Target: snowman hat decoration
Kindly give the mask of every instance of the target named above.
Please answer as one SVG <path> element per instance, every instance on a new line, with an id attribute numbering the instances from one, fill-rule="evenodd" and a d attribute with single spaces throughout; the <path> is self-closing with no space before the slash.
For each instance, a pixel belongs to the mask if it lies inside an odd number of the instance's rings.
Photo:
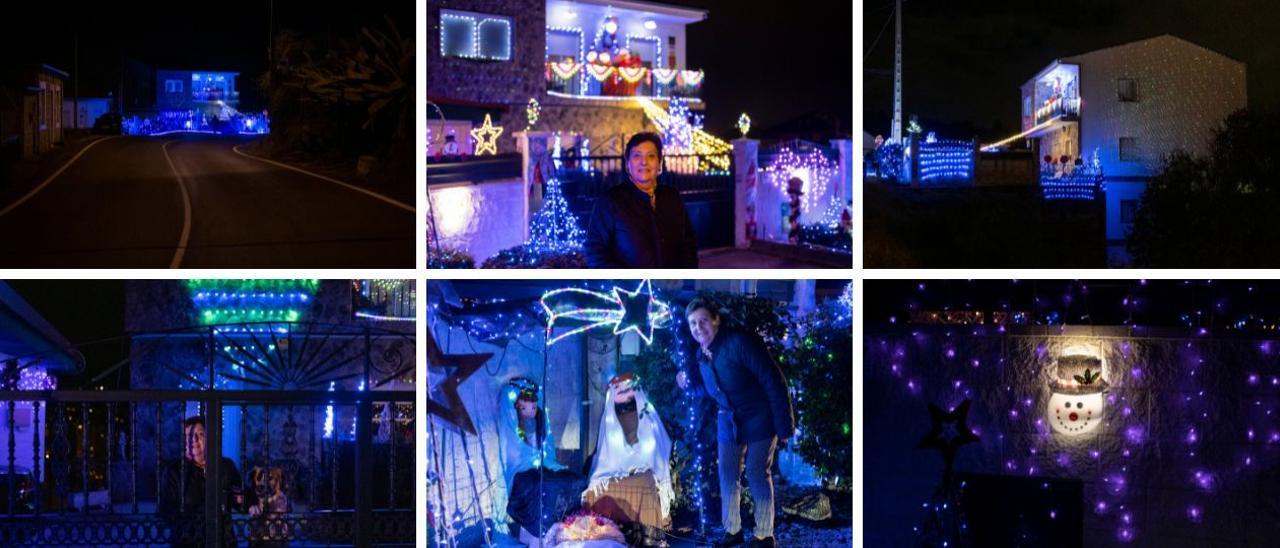
<path id="1" fill-rule="evenodd" d="M 1054 393 L 1074 394 L 1078 395 L 1087 394 L 1104 393 L 1109 387 L 1108 381 L 1101 378 L 1102 366 L 1102 360 L 1096 356 L 1082 355 L 1065 355 L 1057 358 L 1056 363 L 1057 374 L 1050 382 L 1050 388 Z"/>

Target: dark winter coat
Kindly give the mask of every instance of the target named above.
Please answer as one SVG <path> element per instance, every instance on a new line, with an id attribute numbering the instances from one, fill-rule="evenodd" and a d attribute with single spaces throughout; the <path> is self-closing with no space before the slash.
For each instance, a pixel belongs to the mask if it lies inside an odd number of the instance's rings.
<path id="1" fill-rule="evenodd" d="M 715 399 L 722 410 L 718 428 L 718 439 L 743 444 L 776 436 L 780 439 L 790 438 L 796 432 L 792 404 L 783 374 L 776 360 L 770 355 L 763 342 L 757 335 L 722 326 L 709 346 L 712 357 L 709 361 L 701 350 L 697 351 L 699 358 L 699 369 L 703 383 L 702 391 Z M 718 387 L 719 395 L 711 394 L 710 386 Z"/>
<path id="2" fill-rule="evenodd" d="M 651 207 L 648 195 L 628 181 L 608 189 L 595 203 L 588 226 L 584 250 L 586 262 L 590 268 L 696 268 L 698 262 L 696 241 L 693 227 L 679 191 L 673 187 L 659 184 L 655 188 L 656 208 Z"/>

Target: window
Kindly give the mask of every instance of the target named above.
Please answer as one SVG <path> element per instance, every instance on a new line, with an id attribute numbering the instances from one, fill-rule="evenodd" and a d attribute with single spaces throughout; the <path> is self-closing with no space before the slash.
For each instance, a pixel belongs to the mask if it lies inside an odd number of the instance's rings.
<path id="1" fill-rule="evenodd" d="M 570 57 L 578 62 L 582 62 L 584 43 L 584 37 L 581 29 L 561 28 L 547 28 L 547 53 L 548 61 L 560 61 Z"/>
<path id="2" fill-rule="evenodd" d="M 414 280 L 370 279 L 358 279 L 352 281 L 353 312 L 354 316 L 383 321 L 414 321 L 416 317 L 416 286 Z"/>
<path id="3" fill-rule="evenodd" d="M 183 82 L 180 80 L 165 80 L 165 91 L 170 94 L 181 93 L 183 92 Z"/>
<path id="4" fill-rule="evenodd" d="M 1138 199 L 1126 199 L 1120 201 L 1120 222 L 1126 224 L 1132 224 L 1135 220 L 1138 203 Z"/>
<path id="5" fill-rule="evenodd" d="M 442 56 L 506 61 L 511 59 L 513 21 L 507 17 L 496 16 L 450 10 L 441 10 L 441 52 Z"/>
<path id="6" fill-rule="evenodd" d="M 1118 100 L 1121 102 L 1138 102 L 1138 96 L 1137 81 L 1133 79 L 1117 79 L 1118 93 Z"/>
<path id="7" fill-rule="evenodd" d="M 1135 138 L 1131 137 L 1121 137 L 1119 140 L 1119 153 L 1120 161 L 1132 162 L 1140 161 L 1140 155 Z"/>

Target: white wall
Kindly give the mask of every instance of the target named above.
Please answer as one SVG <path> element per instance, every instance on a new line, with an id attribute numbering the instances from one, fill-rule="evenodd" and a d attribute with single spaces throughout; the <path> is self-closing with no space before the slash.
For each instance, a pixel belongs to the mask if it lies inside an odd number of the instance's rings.
<path id="1" fill-rule="evenodd" d="M 1150 176 L 1159 170 L 1162 157 L 1179 148 L 1198 154 L 1205 154 L 1214 128 L 1219 127 L 1227 115 L 1246 106 L 1246 70 L 1243 64 L 1191 43 L 1168 35 L 1066 58 L 1062 61 L 1080 64 L 1082 105 L 1080 126 L 1082 155 L 1088 159 L 1097 147 L 1107 176 Z M 1119 161 L 1119 137 L 1134 137 L 1141 152 L 1140 161 Z M 1138 102 L 1118 101 L 1117 82 L 1120 78 L 1137 79 Z"/>
<path id="2" fill-rule="evenodd" d="M 528 221 L 524 216 L 526 195 L 524 182 L 520 179 L 512 179 L 475 184 L 469 183 L 430 186 L 430 207 L 434 207 L 437 234 L 442 245 L 463 249 L 470 253 L 478 264 L 503 249 L 522 244 Z"/>

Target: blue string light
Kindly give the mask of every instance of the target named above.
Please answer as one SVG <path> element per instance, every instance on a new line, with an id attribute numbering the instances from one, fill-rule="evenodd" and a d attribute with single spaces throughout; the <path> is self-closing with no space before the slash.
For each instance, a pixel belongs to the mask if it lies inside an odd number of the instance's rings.
<path id="1" fill-rule="evenodd" d="M 919 166 L 920 178 L 921 182 L 938 181 L 971 181 L 974 175 L 973 171 L 974 159 L 974 146 L 972 142 L 953 140 L 936 140 L 919 144 Z"/>

